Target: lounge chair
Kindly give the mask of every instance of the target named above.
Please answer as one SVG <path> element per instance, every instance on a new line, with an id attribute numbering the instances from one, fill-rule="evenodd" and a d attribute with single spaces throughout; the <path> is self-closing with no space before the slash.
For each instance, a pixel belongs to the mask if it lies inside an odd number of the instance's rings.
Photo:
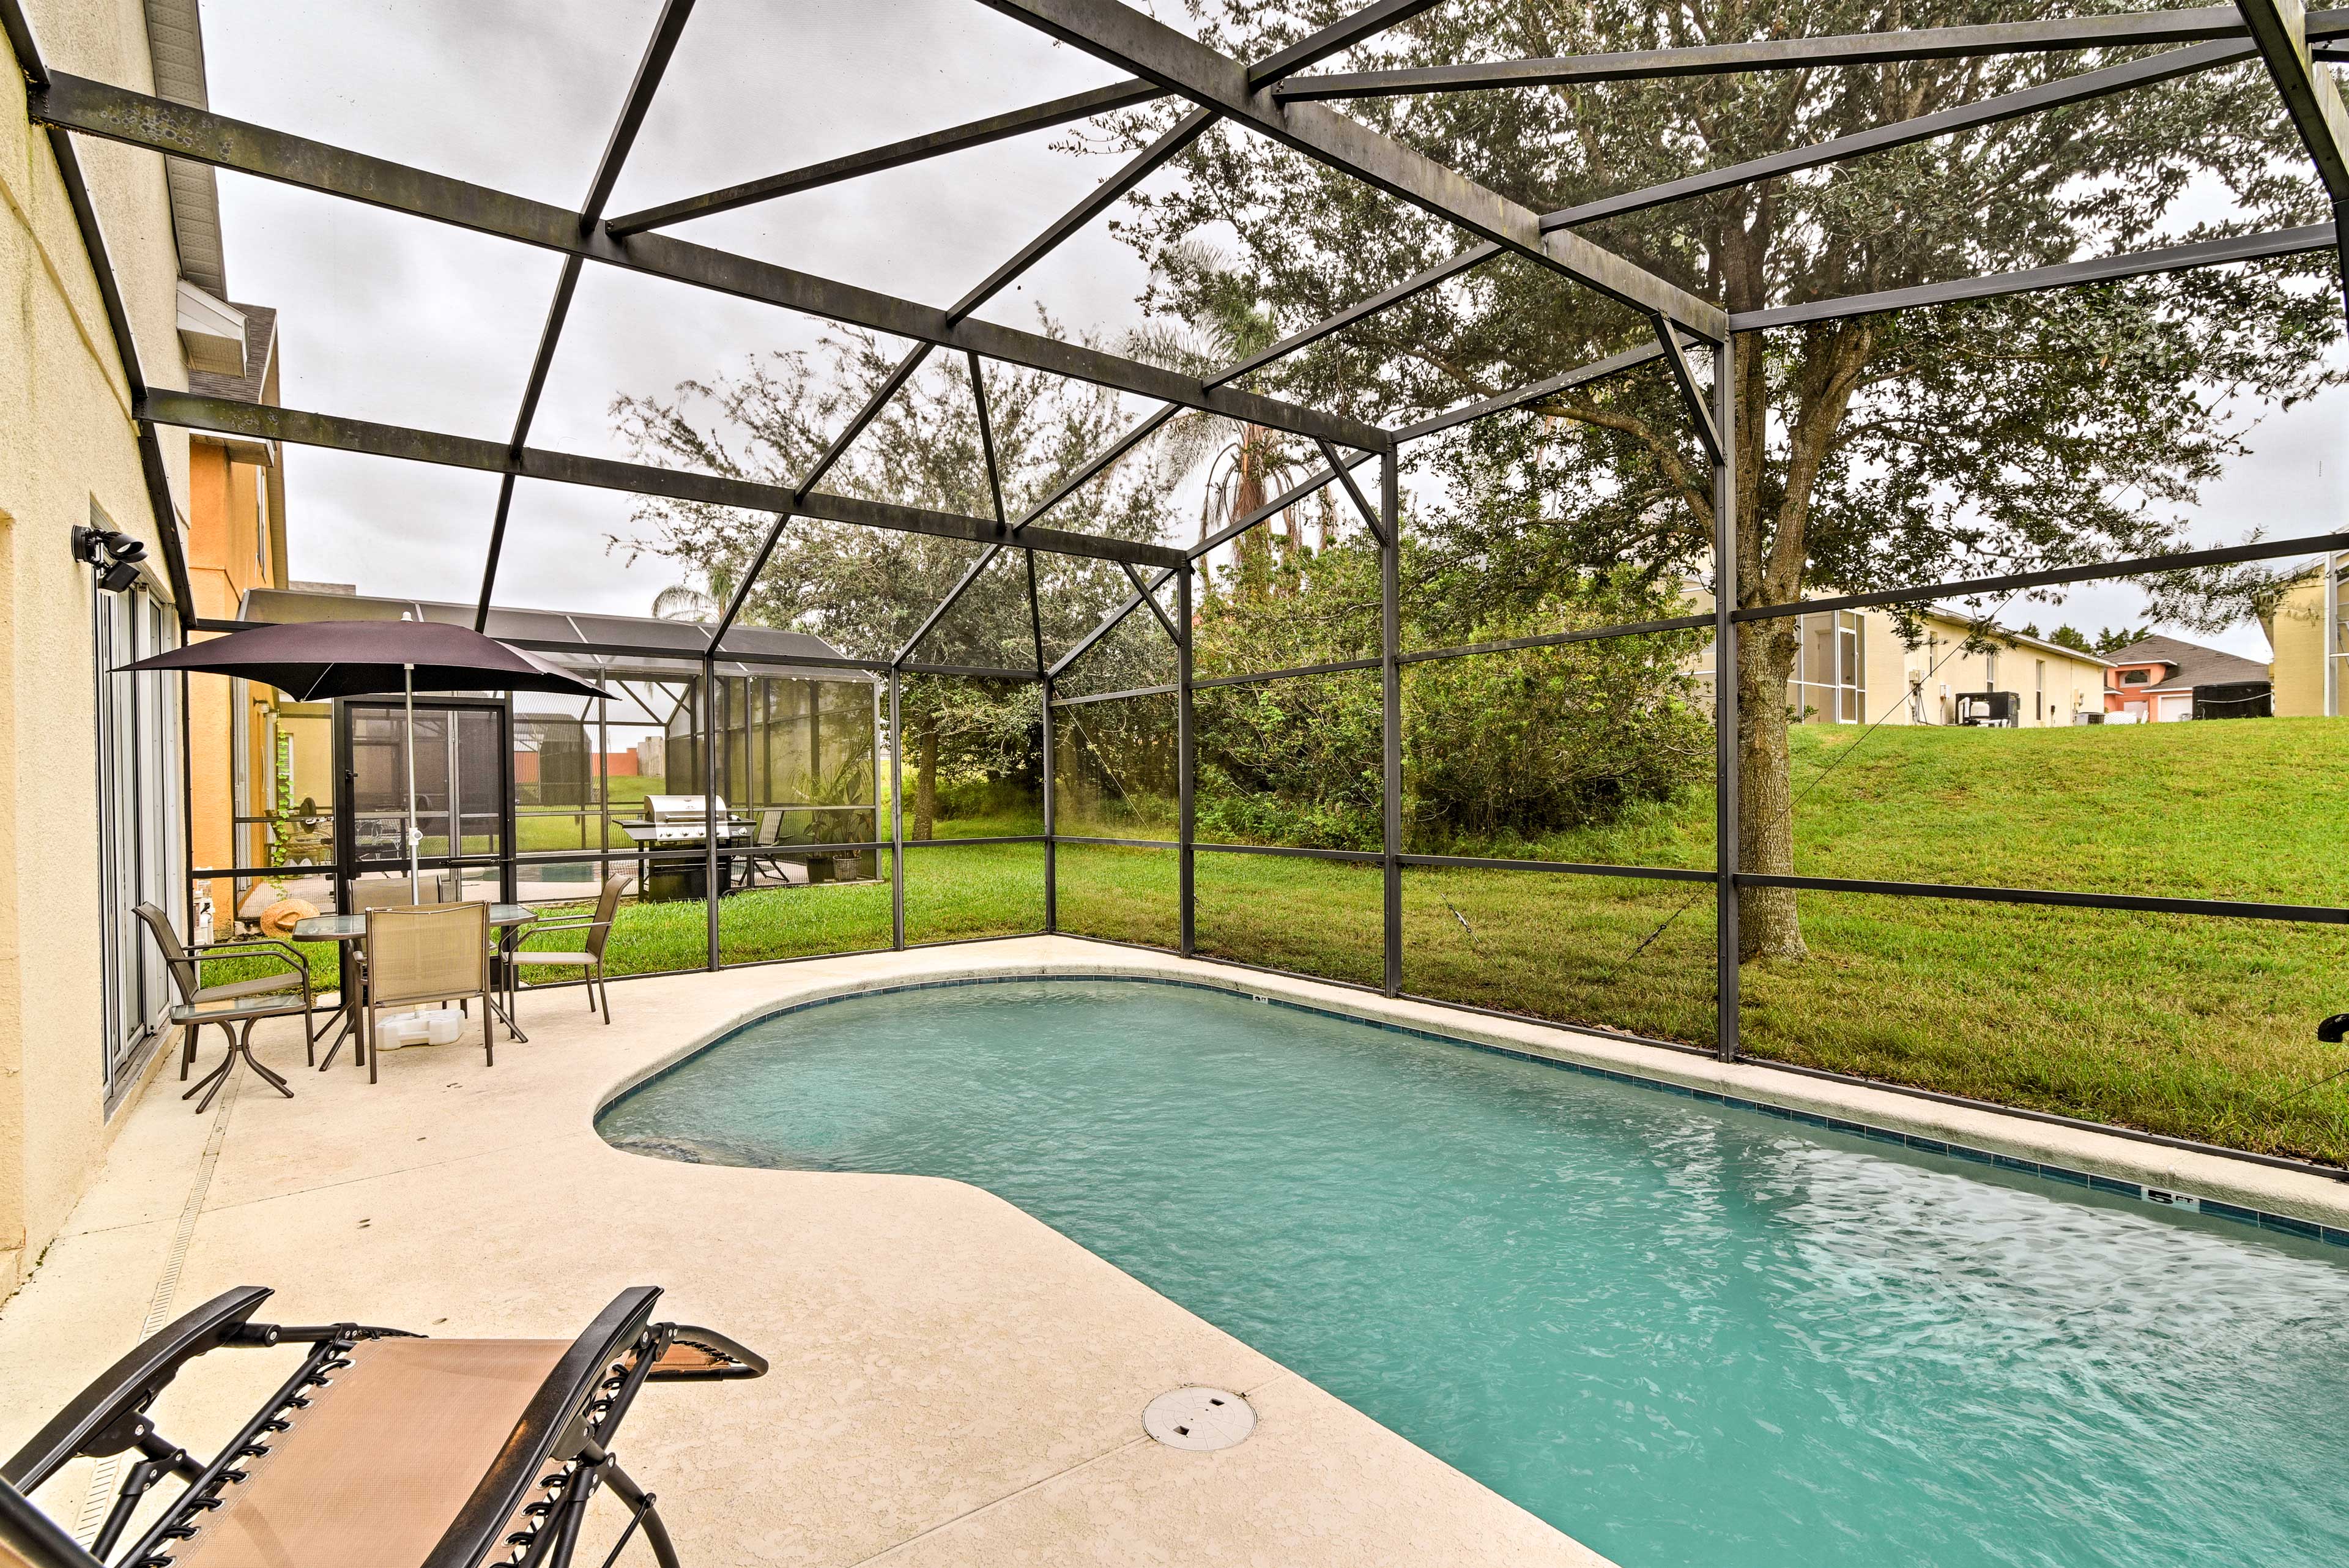
<path id="1" fill-rule="evenodd" d="M 605 954 L 621 896 L 635 878 L 632 873 L 619 872 L 607 877 L 600 891 L 592 919 L 534 923 L 520 938 L 507 959 L 516 969 L 515 980 L 518 989 L 521 972 L 534 968 L 579 968 L 583 971 L 591 1012 L 595 1010 L 600 991 L 604 1020 L 607 1026 L 611 1023 L 607 983 L 605 977 Z M 581 949 L 544 951 L 530 950 L 526 945 L 544 934 L 585 929 L 588 933 Z"/>
<path id="2" fill-rule="evenodd" d="M 709 1329 L 650 1321 L 657 1287 L 622 1291 L 577 1340 L 437 1339 L 356 1324 L 286 1327 L 250 1321 L 270 1290 L 242 1286 L 191 1312 L 119 1359 L 0 1469 L 0 1563 L 12 1568 L 170 1568 L 180 1553 L 205 1568 L 476 1568 L 491 1556 L 540 1568 L 567 1568 L 589 1501 L 607 1487 L 632 1514 L 622 1546 L 641 1526 L 662 1568 L 676 1568 L 677 1556 L 651 1496 L 620 1468 L 611 1452 L 619 1427 L 644 1382 L 753 1378 L 767 1371 L 765 1359 Z M 298 1369 L 209 1461 L 190 1453 L 158 1432 L 150 1408 L 185 1364 L 217 1349 L 311 1345 Z M 71 1459 L 126 1456 L 118 1498 L 87 1550 L 27 1498 Z M 126 1550 L 115 1551 L 146 1494 L 171 1477 L 185 1488 Z"/>
<path id="3" fill-rule="evenodd" d="M 180 1077 L 185 1082 L 195 1059 L 198 1035 L 204 1025 L 217 1023 L 227 1036 L 229 1048 L 220 1065 L 182 1094 L 183 1100 L 202 1094 L 197 1114 L 205 1111 L 240 1058 L 283 1096 L 293 1097 L 286 1082 L 250 1054 L 249 1039 L 253 1024 L 263 1018 L 300 1014 L 304 1019 L 306 1057 L 315 1064 L 315 1044 L 327 1024 L 312 1027 L 315 1000 L 307 962 L 291 943 L 264 939 L 205 944 L 192 949 L 181 944 L 167 913 L 151 902 L 140 902 L 134 909 L 160 950 L 181 1003 L 170 1010 L 170 1020 L 184 1028 Z M 203 962 L 229 956 L 247 956 L 285 966 L 274 971 L 211 986 L 201 983 Z"/>

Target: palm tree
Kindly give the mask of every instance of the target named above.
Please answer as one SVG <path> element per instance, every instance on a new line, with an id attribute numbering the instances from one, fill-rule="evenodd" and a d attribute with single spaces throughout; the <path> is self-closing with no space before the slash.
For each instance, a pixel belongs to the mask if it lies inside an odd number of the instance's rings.
<path id="1" fill-rule="evenodd" d="M 1198 311 L 1177 321 L 1158 321 L 1127 334 L 1127 354 L 1204 379 L 1267 348 L 1278 339 L 1274 315 L 1230 267 L 1223 251 L 1194 237 L 1169 248 L 1160 265 L 1208 280 Z M 1279 431 L 1203 411 L 1190 411 L 1173 420 L 1160 438 L 1161 449 L 1174 473 L 1206 472 L 1198 537 L 1203 543 L 1217 530 L 1256 511 L 1301 477 L 1301 470 Z M 1239 592 L 1259 599 L 1274 593 L 1274 538 L 1278 538 L 1281 581 L 1293 585 L 1301 567 L 1301 531 L 1296 507 L 1280 514 L 1280 534 L 1260 527 L 1240 535 L 1234 545 Z M 1324 493 L 1319 544 L 1326 548 L 1333 521 Z"/>

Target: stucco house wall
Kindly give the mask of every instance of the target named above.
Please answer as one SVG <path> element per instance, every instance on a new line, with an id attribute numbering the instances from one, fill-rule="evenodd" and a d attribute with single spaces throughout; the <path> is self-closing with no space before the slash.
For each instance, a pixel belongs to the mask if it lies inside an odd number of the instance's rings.
<path id="1" fill-rule="evenodd" d="M 2327 597 L 2320 562 L 2295 579 L 2274 610 L 2261 619 L 2272 654 L 2273 711 L 2277 717 L 2315 717 L 2327 715 L 2324 671 L 2326 641 L 2324 621 Z"/>
<path id="2" fill-rule="evenodd" d="M 1967 623 L 1955 618 L 1931 616 L 1925 622 L 1926 640 L 1912 650 L 1903 644 L 1889 618 L 1872 618 L 1871 628 L 1886 650 L 1870 666 L 1898 672 L 1890 684 L 1872 680 L 1871 704 L 1878 713 L 1909 689 L 1912 674 L 1920 685 L 1924 723 L 1955 723 L 1957 695 L 1989 691 L 2013 691 L 2020 696 L 2020 727 L 2070 726 L 2075 712 L 2101 711 L 2106 665 L 2101 660 L 2038 639 L 1993 638 L 1991 649 L 1967 649 Z M 1917 722 L 1905 701 L 1889 722 Z"/>
<path id="3" fill-rule="evenodd" d="M 6 304 L 0 346 L 0 1294 L 13 1289 L 59 1228 L 103 1154 L 108 1136 L 103 1074 L 101 889 L 91 573 L 69 554 L 70 533 L 100 508 L 111 525 L 146 540 L 151 562 L 162 555 L 135 442 L 127 388 L 97 285 L 46 135 L 26 124 L 24 80 L 10 54 L 0 85 L 0 276 Z M 176 331 L 178 267 L 162 160 L 130 148 L 85 141 L 78 147 L 150 383 L 175 388 L 187 384 Z M 30 0 L 30 20 L 50 66 L 147 91 L 153 82 L 141 0 Z M 187 441 L 168 431 L 160 440 L 174 493 L 187 494 Z"/>
<path id="4" fill-rule="evenodd" d="M 1955 724 L 1958 695 L 1993 690 L 2013 691 L 2021 696 L 2020 727 L 2070 725 L 2076 712 L 2102 711 L 2107 665 L 2103 659 L 2021 634 L 1993 633 L 1986 649 L 1967 648 L 1971 624 L 1961 617 L 1931 611 L 1922 618 L 1921 640 L 1911 648 L 1890 614 L 1867 610 L 1802 617 L 1804 653 L 1787 693 L 1788 705 L 1806 722 Z M 1846 627 L 1856 632 L 1857 691 L 1846 700 L 1854 675 L 1847 654 L 1819 657 L 1829 647 L 1848 648 L 1837 636 Z M 1689 666 L 1702 685 L 1709 686 L 1712 655 L 1709 644 Z M 1692 614 L 1711 609 L 1710 594 L 1694 585 L 1688 594 Z"/>

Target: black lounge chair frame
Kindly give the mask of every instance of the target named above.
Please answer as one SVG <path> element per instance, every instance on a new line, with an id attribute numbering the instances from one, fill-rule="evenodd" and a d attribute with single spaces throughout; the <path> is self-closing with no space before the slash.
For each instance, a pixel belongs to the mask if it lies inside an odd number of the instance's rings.
<path id="1" fill-rule="evenodd" d="M 347 1323 L 307 1327 L 254 1323 L 251 1316 L 273 1292 L 244 1286 L 214 1298 L 134 1347 L 0 1469 L 0 1562 L 14 1554 L 38 1568 L 171 1568 L 172 1546 L 196 1533 L 225 1488 L 244 1481 L 246 1462 L 267 1453 L 269 1442 L 366 1340 L 425 1337 L 407 1331 Z M 422 1568 L 479 1568 L 502 1547 L 512 1568 L 569 1568 L 589 1501 L 607 1486 L 632 1514 L 612 1560 L 641 1526 L 661 1568 L 678 1568 L 678 1558 L 651 1495 L 621 1469 L 608 1447 L 645 1382 L 727 1380 L 763 1376 L 766 1359 L 714 1330 L 649 1320 L 660 1289 L 643 1285 L 622 1292 L 571 1345 L 534 1392 L 513 1430 L 428 1557 Z M 162 1437 L 147 1412 L 185 1365 L 217 1349 L 306 1344 L 314 1347 L 298 1368 L 209 1462 Z M 108 1517 L 86 1549 L 27 1498 L 70 1459 L 133 1454 Z M 173 1475 L 187 1488 L 129 1549 L 110 1556 L 148 1492 Z M 528 1523 L 499 1537 L 517 1517 Z"/>

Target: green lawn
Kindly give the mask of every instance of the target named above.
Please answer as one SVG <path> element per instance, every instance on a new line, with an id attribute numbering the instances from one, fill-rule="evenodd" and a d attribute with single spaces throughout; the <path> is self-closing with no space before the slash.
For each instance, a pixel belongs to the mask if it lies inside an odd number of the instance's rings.
<path id="1" fill-rule="evenodd" d="M 1800 897 L 1809 961 L 1746 966 L 1740 1038 L 1749 1054 L 2251 1148 L 2349 1163 L 2349 1080 L 2306 1086 L 2349 1064 L 2349 1052 L 2313 1041 L 2315 1019 L 2349 1007 L 2349 932 L 2342 927 L 1807 892 Z M 1820 875 L 2349 905 L 2349 726 L 2317 720 L 2007 732 L 1884 728 L 1860 743 L 1856 730 L 1804 727 L 1795 741 L 1797 814 L 1797 869 Z M 1413 993 L 1688 1043 L 1710 1044 L 1714 924 L 1710 886 L 1530 872 L 1408 868 L 1404 877 L 1404 983 Z M 1374 984 L 1381 969 L 1378 867 L 1284 857 L 1205 853 L 1197 857 L 1196 934 L 1202 953 Z M 914 942 L 1036 930 L 1043 924 L 1040 845 L 908 846 L 907 939 Z M 890 889 L 884 882 L 755 890 L 722 901 L 719 944 L 730 962 L 887 946 Z M 1170 947 L 1176 941 L 1176 856 L 1166 850 L 1061 846 L 1058 912 L 1061 930 Z M 1711 797 L 1698 794 L 1606 827 L 1493 850 L 1583 862 L 1702 866 L 1711 861 Z M 700 904 L 626 905 L 616 927 L 610 966 L 620 973 L 701 967 L 707 931 Z M 1036 830 L 1022 815 L 940 823 L 941 839 Z"/>
<path id="2" fill-rule="evenodd" d="M 2315 1019 L 2349 1007 L 2349 933 L 2341 927 L 1808 892 L 1800 896 L 1809 961 L 1746 966 L 1740 1038 L 1746 1053 L 2240 1147 L 2349 1163 L 2349 1079 L 2306 1086 L 2349 1065 L 2349 1052 L 2313 1041 Z M 2261 722 L 2005 732 L 1886 727 L 1857 746 L 1857 730 L 1804 727 L 1795 742 L 1796 815 L 1796 868 L 1812 875 L 2349 905 L 2349 727 L 2319 720 Z M 1711 888 L 1644 880 L 1507 871 L 1408 869 L 1404 877 L 1404 984 L 1413 993 L 1709 1045 L 1714 948 Z M 1202 951 L 1348 980 L 1376 981 L 1380 965 L 1377 868 L 1299 859 L 1201 855 L 1196 930 Z M 1163 943 L 1173 928 L 1172 857 L 1160 850 L 1062 850 L 1061 929 Z M 1703 794 L 1600 829 L 1494 849 L 1580 862 L 1703 867 L 1712 857 L 1711 798 Z"/>

